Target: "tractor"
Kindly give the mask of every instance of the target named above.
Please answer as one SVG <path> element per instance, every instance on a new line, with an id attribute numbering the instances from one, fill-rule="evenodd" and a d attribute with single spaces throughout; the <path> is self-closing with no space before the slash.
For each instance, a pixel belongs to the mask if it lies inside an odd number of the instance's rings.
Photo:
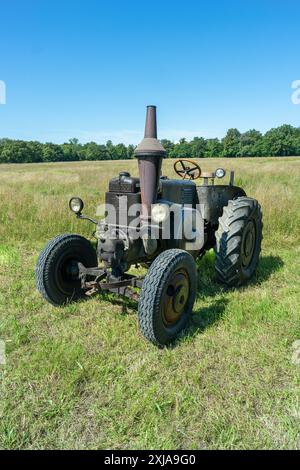
<path id="1" fill-rule="evenodd" d="M 217 280 L 227 286 L 234 287 L 242 285 L 250 279 L 258 265 L 262 238 L 262 212 L 258 201 L 247 196 L 243 188 L 234 185 L 234 171 L 229 171 L 229 184 L 216 184 L 227 175 L 223 167 L 211 172 L 203 172 L 195 160 L 180 159 L 174 162 L 174 170 L 180 179 L 170 179 L 162 174 L 161 169 L 166 152 L 157 137 L 156 106 L 147 106 L 144 138 L 134 151 L 138 164 L 139 177 L 133 177 L 126 170 L 110 180 L 108 190 L 105 195 L 105 214 L 99 221 L 83 214 L 83 200 L 72 196 L 68 206 L 78 219 L 88 220 L 95 225 L 94 237 L 98 241 L 93 245 L 88 239 L 76 234 L 62 234 L 49 241 L 38 258 L 36 269 L 36 285 L 45 300 L 56 306 L 61 306 L 98 292 L 110 292 L 138 301 L 138 315 L 139 327 L 145 338 L 159 347 L 163 347 L 174 341 L 187 327 L 192 311 L 197 291 L 197 262 L 208 250 L 215 249 L 215 268 Z M 146 275 L 136 275 L 140 266 L 147 269 Z M 196 185 L 195 180 L 200 180 L 202 184 Z"/>

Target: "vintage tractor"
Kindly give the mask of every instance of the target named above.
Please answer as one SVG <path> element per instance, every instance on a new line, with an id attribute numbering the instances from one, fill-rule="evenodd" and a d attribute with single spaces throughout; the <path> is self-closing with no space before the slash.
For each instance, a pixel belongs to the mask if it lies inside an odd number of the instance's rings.
<path id="1" fill-rule="evenodd" d="M 39 256 L 36 268 L 36 282 L 38 290 L 47 301 L 57 306 L 63 305 L 99 291 L 111 292 L 137 300 L 139 325 L 144 336 L 158 346 L 163 346 L 173 341 L 186 326 L 193 308 L 197 287 L 197 275 L 196 260 L 213 247 L 215 251 L 215 266 L 217 279 L 228 286 L 239 286 L 248 281 L 255 271 L 260 254 L 262 235 L 262 213 L 258 201 L 247 196 L 243 189 L 234 185 L 234 173 L 230 171 L 230 182 L 226 185 L 214 184 L 216 178 L 222 179 L 226 171 L 220 168 L 213 172 L 203 172 L 195 161 L 180 159 L 175 162 L 174 170 L 181 179 L 171 179 L 161 175 L 161 164 L 166 152 L 157 138 L 156 107 L 148 105 L 144 138 L 134 151 L 138 161 L 139 179 L 124 171 L 110 181 L 105 200 L 105 217 L 100 220 L 95 220 L 82 214 L 83 202 L 76 196 L 69 201 L 70 209 L 81 219 L 86 219 L 97 225 L 94 235 L 97 240 L 97 249 L 84 237 L 74 234 L 59 235 L 49 242 Z M 146 276 L 137 276 L 128 272 L 131 266 L 148 268 Z M 202 179 L 202 184 L 197 186 L 193 180 Z"/>

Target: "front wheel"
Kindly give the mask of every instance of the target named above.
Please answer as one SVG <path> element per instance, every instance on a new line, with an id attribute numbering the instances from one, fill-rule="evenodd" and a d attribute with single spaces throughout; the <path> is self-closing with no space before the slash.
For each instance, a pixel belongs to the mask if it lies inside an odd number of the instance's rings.
<path id="1" fill-rule="evenodd" d="M 162 347 L 173 341 L 186 326 L 190 316 L 195 299 L 197 282 L 197 274 L 195 262 L 192 256 L 185 251 L 177 249 L 170 249 L 160 254 L 154 261 L 149 269 L 144 281 L 141 292 L 138 311 L 139 323 L 140 328 L 144 336 L 150 341 L 158 346 Z"/>
<path id="2" fill-rule="evenodd" d="M 54 305 L 59 306 L 78 299 L 83 296 L 84 292 L 81 288 L 81 284 L 78 274 L 78 262 L 80 262 L 86 267 L 94 267 L 98 265 L 96 252 L 89 241 L 83 237 L 75 234 L 60 235 L 49 241 L 39 256 L 36 267 L 36 284 L 37 288 L 46 301 Z"/>

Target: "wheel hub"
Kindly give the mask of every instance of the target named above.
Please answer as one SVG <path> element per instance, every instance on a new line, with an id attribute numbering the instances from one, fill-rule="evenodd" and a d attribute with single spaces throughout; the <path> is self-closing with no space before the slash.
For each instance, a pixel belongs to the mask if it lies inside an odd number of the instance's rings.
<path id="1" fill-rule="evenodd" d="M 164 323 L 168 326 L 175 324 L 179 319 L 183 313 L 185 309 L 188 300 L 189 294 L 189 281 L 187 273 L 185 270 L 179 270 L 174 273 L 170 279 L 163 299 L 162 306 L 162 315 Z"/>
<path id="2" fill-rule="evenodd" d="M 79 279 L 78 278 L 79 271 L 78 266 L 78 262 L 75 260 L 71 260 L 67 262 L 63 268 L 65 272 L 66 276 L 73 280 Z"/>
<path id="3" fill-rule="evenodd" d="M 255 224 L 254 224 L 253 220 L 250 220 L 245 228 L 243 236 L 242 251 L 242 261 L 243 267 L 248 267 L 252 260 L 253 255 L 255 246 L 256 234 Z"/>

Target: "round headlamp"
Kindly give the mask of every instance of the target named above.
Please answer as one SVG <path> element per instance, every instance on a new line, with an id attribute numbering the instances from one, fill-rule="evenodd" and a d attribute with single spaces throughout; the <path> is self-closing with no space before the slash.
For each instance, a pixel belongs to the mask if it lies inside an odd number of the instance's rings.
<path id="1" fill-rule="evenodd" d="M 215 172 L 215 176 L 218 178 L 222 178 L 224 177 L 226 173 L 224 169 L 222 168 L 218 168 Z"/>
<path id="2" fill-rule="evenodd" d="M 161 223 L 165 221 L 168 218 L 169 214 L 169 206 L 166 204 L 159 203 L 157 204 L 152 205 L 151 215 L 152 219 L 155 223 Z"/>
<path id="3" fill-rule="evenodd" d="M 77 214 L 79 214 L 82 212 L 84 205 L 84 204 L 81 198 L 77 197 L 74 197 L 70 199 L 69 204 L 70 210 Z"/>

